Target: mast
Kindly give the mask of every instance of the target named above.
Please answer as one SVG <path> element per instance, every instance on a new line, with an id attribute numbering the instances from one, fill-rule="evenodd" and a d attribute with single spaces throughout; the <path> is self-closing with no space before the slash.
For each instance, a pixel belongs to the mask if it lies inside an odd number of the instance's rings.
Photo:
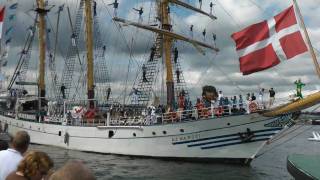
<path id="1" fill-rule="evenodd" d="M 172 68 L 171 59 L 172 39 L 172 38 L 166 35 L 164 35 L 163 46 L 164 53 L 164 57 L 166 68 L 166 76 L 167 96 L 167 106 L 171 109 L 172 109 L 174 101 L 174 85 Z M 160 4 L 161 15 L 162 29 L 169 31 L 171 31 L 172 26 L 169 21 L 170 21 L 170 16 L 168 10 L 169 4 L 169 0 L 162 0 L 162 2 Z"/>
<path id="2" fill-rule="evenodd" d="M 45 35 L 46 37 L 46 31 L 45 16 L 48 11 L 49 10 L 45 10 L 45 5 L 44 0 L 37 0 L 37 4 L 38 6 L 37 10 L 36 10 L 39 15 L 39 21 L 38 25 L 39 31 L 39 80 L 38 84 L 39 102 L 39 111 L 42 106 L 42 100 L 45 96 L 46 92 L 45 91 L 45 66 L 46 46 L 46 40 Z"/>
<path id="3" fill-rule="evenodd" d="M 172 43 L 173 39 L 179 40 L 190 43 L 200 52 L 204 55 L 204 51 L 200 47 L 211 49 L 218 53 L 219 49 L 212 45 L 207 44 L 178 34 L 171 31 L 173 26 L 170 24 L 170 20 L 169 3 L 172 3 L 184 7 L 188 9 L 202 14 L 208 16 L 212 19 L 216 19 L 216 17 L 207 13 L 203 12 L 202 10 L 198 9 L 180 1 L 176 0 L 157 0 L 160 2 L 158 6 L 159 6 L 159 17 L 161 21 L 161 25 L 162 25 L 161 29 L 155 28 L 149 25 L 146 25 L 129 21 L 121 18 L 115 17 L 112 20 L 123 23 L 125 25 L 129 25 L 157 33 L 163 36 L 163 42 L 162 40 L 163 48 L 163 61 L 165 62 L 166 70 L 166 75 L 167 97 L 167 106 L 172 109 L 174 101 L 175 96 L 174 95 L 174 87 L 173 72 L 171 58 Z"/>
<path id="4" fill-rule="evenodd" d="M 93 23 L 92 12 L 92 0 L 85 0 L 85 17 L 86 23 L 85 21 L 86 27 L 86 38 L 87 58 L 87 98 L 92 101 L 90 101 L 90 107 L 92 107 L 94 106 L 94 102 L 91 100 L 94 99 L 94 76 L 93 57 L 93 28 L 92 21 Z"/>
<path id="5" fill-rule="evenodd" d="M 313 60 L 316 71 L 317 74 L 320 79 L 320 69 L 319 64 L 317 60 L 317 58 L 312 45 L 311 42 L 311 41 L 306 28 L 302 15 L 297 2 L 296 0 L 293 0 L 293 2 L 296 8 L 297 12 L 299 18 L 305 35 L 309 49 L 309 51 Z"/>

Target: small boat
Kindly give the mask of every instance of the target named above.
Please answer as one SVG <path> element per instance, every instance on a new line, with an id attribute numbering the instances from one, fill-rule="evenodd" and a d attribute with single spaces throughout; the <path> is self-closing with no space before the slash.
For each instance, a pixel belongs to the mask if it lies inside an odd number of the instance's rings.
<path id="1" fill-rule="evenodd" d="M 290 174 L 297 180 L 311 180 L 320 179 L 320 173 L 319 169 L 320 163 L 320 156 L 318 155 L 305 155 L 297 154 L 293 154 L 288 156 L 287 161 L 287 169 Z"/>

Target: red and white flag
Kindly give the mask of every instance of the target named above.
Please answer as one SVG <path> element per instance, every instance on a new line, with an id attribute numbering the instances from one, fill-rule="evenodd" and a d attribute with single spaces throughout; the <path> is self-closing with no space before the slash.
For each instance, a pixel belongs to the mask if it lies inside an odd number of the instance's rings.
<path id="1" fill-rule="evenodd" d="M 2 37 L 2 29 L 4 18 L 5 11 L 5 7 L 3 7 L 0 12 L 0 40 Z"/>
<path id="2" fill-rule="evenodd" d="M 299 25 L 298 25 L 293 6 L 292 6 L 275 16 L 271 19 L 252 25 L 240 31 L 235 33 L 231 36 L 236 44 L 236 50 L 239 55 L 240 67 L 240 71 L 245 75 L 260 71 L 274 66 L 278 64 L 283 60 L 287 60 L 307 51 L 308 51 L 307 47 L 301 35 Z"/>

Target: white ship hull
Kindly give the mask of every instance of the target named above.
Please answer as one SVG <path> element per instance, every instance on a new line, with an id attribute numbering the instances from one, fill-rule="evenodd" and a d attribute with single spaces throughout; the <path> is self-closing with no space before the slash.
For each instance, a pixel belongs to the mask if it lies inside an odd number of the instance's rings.
<path id="1" fill-rule="evenodd" d="M 1 124 L 8 123 L 8 133 L 14 133 L 20 130 L 25 130 L 30 134 L 32 143 L 56 146 L 68 149 L 94 152 L 126 155 L 168 158 L 222 159 L 235 160 L 243 160 L 247 161 L 253 159 L 258 152 L 263 146 L 265 142 L 282 129 L 278 119 L 283 120 L 283 118 L 272 118 L 264 117 L 256 113 L 250 114 L 192 121 L 186 122 L 145 126 L 104 126 L 90 127 L 68 126 L 49 124 L 19 120 L 5 116 L 0 116 Z M 247 128 L 254 133 L 254 137 L 247 142 L 240 139 L 239 133 L 247 132 Z M 67 144 L 65 136 L 66 132 L 69 136 Z M 108 136 L 114 132 L 112 137 Z"/>

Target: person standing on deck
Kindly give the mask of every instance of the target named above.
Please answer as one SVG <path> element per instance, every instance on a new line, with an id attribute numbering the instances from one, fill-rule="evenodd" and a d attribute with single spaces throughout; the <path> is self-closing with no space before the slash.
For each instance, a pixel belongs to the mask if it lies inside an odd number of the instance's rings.
<path id="1" fill-rule="evenodd" d="M 259 105 L 261 109 L 264 109 L 265 105 L 264 104 L 264 88 L 261 88 L 259 92 Z"/>
<path id="2" fill-rule="evenodd" d="M 275 100 L 275 92 L 273 88 L 272 87 L 269 91 L 269 95 L 270 93 L 269 98 L 269 106 L 270 108 L 273 104 Z"/>
<path id="3" fill-rule="evenodd" d="M 223 103 L 222 101 L 223 99 L 223 95 L 222 91 L 219 91 L 218 94 L 218 99 L 219 103 L 218 103 L 220 107 Z"/>
<path id="4" fill-rule="evenodd" d="M 300 79 L 298 79 L 298 80 L 294 82 L 296 86 L 296 92 L 297 90 L 296 96 L 300 98 L 301 99 L 303 99 L 302 91 L 302 87 L 306 85 L 300 81 L 302 80 Z"/>

